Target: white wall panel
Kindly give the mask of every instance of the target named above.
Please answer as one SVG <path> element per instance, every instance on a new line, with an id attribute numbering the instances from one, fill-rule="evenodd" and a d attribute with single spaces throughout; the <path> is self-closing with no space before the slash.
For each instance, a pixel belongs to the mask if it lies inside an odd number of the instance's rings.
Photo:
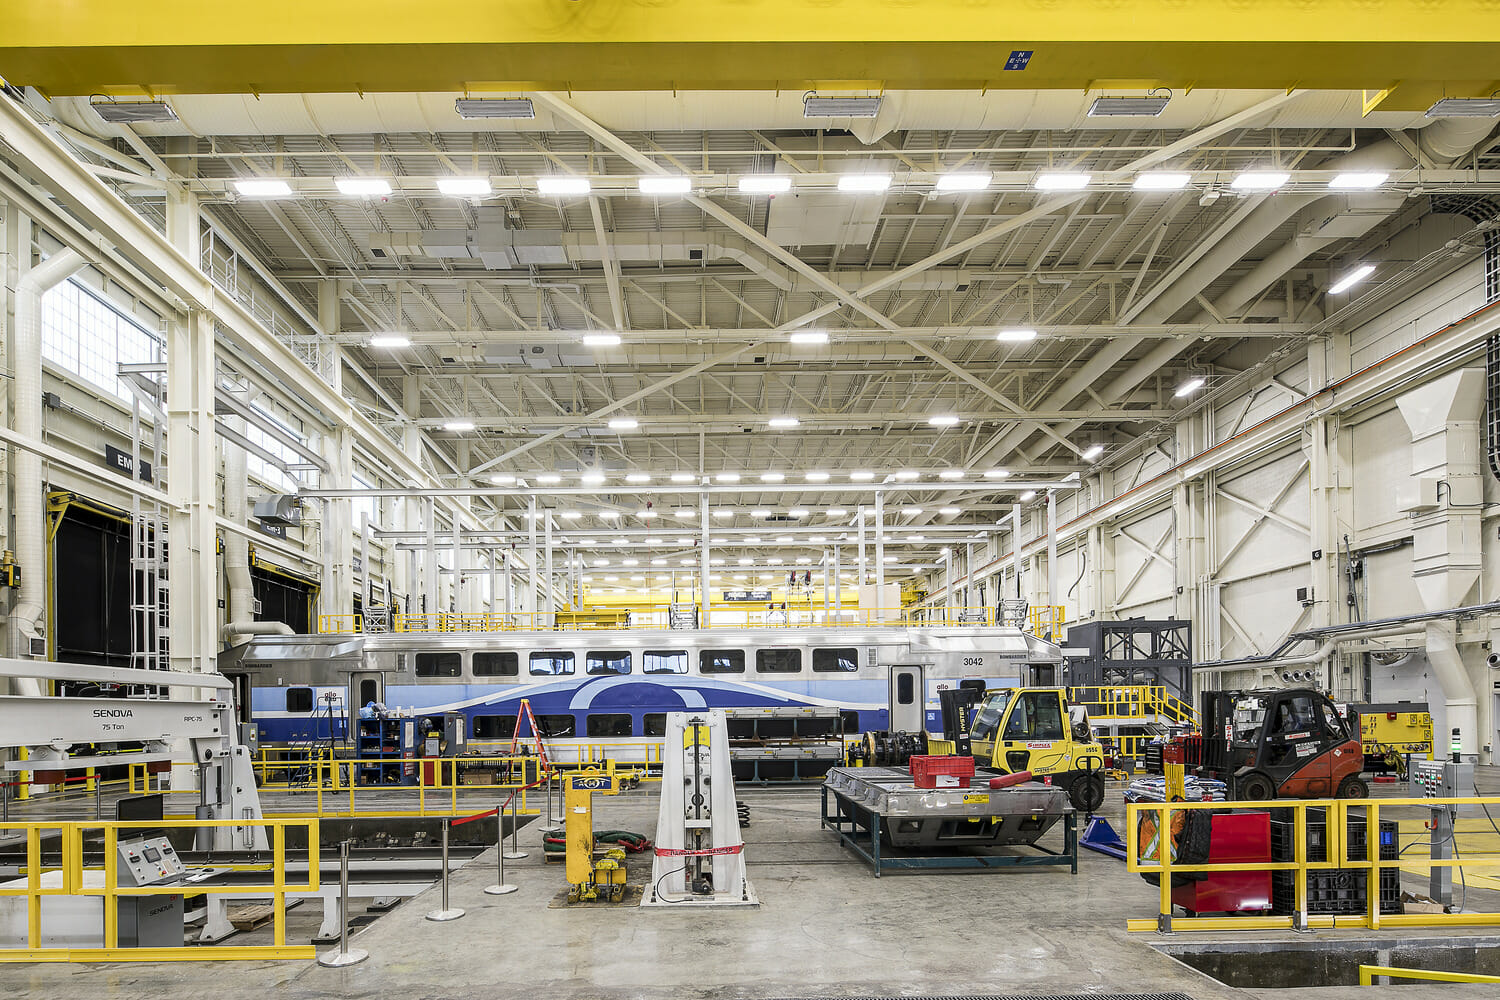
<path id="1" fill-rule="evenodd" d="M 1356 545 L 1408 533 L 1407 516 L 1398 509 L 1398 495 L 1409 479 L 1412 466 L 1410 432 L 1398 409 L 1393 406 L 1350 427 L 1350 458 L 1354 479 L 1350 496 Z"/>
<path id="2" fill-rule="evenodd" d="M 1110 617 L 1125 617 L 1149 613 L 1144 610 L 1158 608 L 1164 604 L 1170 610 L 1175 594 L 1175 575 L 1172 563 L 1174 516 L 1170 507 L 1163 507 L 1123 520 L 1109 529 L 1114 538 L 1115 568 L 1115 608 Z M 1150 553 L 1155 546 L 1156 556 Z"/>
<path id="3" fill-rule="evenodd" d="M 1351 369 L 1358 370 L 1464 317 L 1484 305 L 1482 262 L 1477 259 L 1408 299 L 1389 306 L 1375 319 L 1351 332 Z"/>

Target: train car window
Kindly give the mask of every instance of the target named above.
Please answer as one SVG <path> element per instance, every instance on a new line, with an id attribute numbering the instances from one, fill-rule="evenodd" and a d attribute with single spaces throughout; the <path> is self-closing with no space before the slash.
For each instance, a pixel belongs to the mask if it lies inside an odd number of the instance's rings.
<path id="1" fill-rule="evenodd" d="M 529 658 L 529 672 L 533 675 L 570 675 L 574 673 L 574 654 L 570 652 L 532 652 Z"/>
<path id="2" fill-rule="evenodd" d="M 645 650 L 643 654 L 643 672 L 649 674 L 687 674 L 689 667 L 688 653 L 683 650 Z"/>
<path id="3" fill-rule="evenodd" d="M 517 723 L 517 717 L 513 715 L 507 716 L 490 715 L 486 716 L 475 716 L 472 721 L 472 737 L 476 740 L 488 740 L 509 739 L 514 736 Z"/>
<path id="4" fill-rule="evenodd" d="M 801 672 L 802 668 L 801 657 L 801 649 L 762 649 L 756 651 L 756 672 L 773 672 L 782 673 Z"/>
<path id="5" fill-rule="evenodd" d="M 699 672 L 705 674 L 720 673 L 743 673 L 746 669 L 746 658 L 745 651 L 741 649 L 705 649 L 700 651 L 699 662 Z"/>
<path id="6" fill-rule="evenodd" d="M 643 717 L 644 736 L 665 736 L 666 713 L 646 713 Z"/>
<path id="7" fill-rule="evenodd" d="M 361 707 L 372 702 L 379 700 L 378 693 L 378 683 L 373 679 L 366 678 L 360 681 L 359 690 L 359 702 L 357 707 Z"/>
<path id="8" fill-rule="evenodd" d="M 628 714 L 591 714 L 586 717 L 586 735 L 591 738 L 616 737 L 629 737 L 633 735 L 632 717 Z"/>
<path id="9" fill-rule="evenodd" d="M 313 710 L 314 700 L 312 687 L 291 687 L 286 690 L 286 712 L 291 713 L 309 713 Z"/>
<path id="10" fill-rule="evenodd" d="M 812 659 L 812 669 L 816 672 L 855 672 L 858 668 L 858 656 L 856 648 L 814 648 Z"/>
<path id="11" fill-rule="evenodd" d="M 460 677 L 462 669 L 462 654 L 456 652 L 424 653 L 417 653 L 415 657 L 415 673 L 417 677 Z"/>
<path id="12" fill-rule="evenodd" d="M 535 716 L 540 735 L 544 738 L 567 738 L 576 736 L 576 723 L 574 717 L 570 714 L 544 714 Z"/>
<path id="13" fill-rule="evenodd" d="M 472 654 L 472 668 L 474 676 L 518 676 L 518 653 L 511 651 L 477 651 Z"/>
<path id="14" fill-rule="evenodd" d="M 591 675 L 610 675 L 627 674 L 631 672 L 631 654 L 627 651 L 609 651 L 589 651 L 586 655 L 586 672 Z"/>
<path id="15" fill-rule="evenodd" d="M 914 701 L 914 686 L 915 676 L 910 672 L 903 672 L 897 675 L 897 702 L 901 705 L 911 705 Z"/>

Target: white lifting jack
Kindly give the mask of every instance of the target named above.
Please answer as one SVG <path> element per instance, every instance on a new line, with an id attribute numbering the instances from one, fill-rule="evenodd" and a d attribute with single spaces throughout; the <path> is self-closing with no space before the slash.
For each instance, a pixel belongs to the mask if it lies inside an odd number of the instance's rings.
<path id="1" fill-rule="evenodd" d="M 145 688 L 161 695 L 119 698 L 34 695 L 0 695 L 0 748 L 28 748 L 28 759 L 6 761 L 7 772 L 41 774 L 135 763 L 171 765 L 174 745 L 191 747 L 201 799 L 195 813 L 198 819 L 243 820 L 243 824 L 202 828 L 198 850 L 269 850 L 256 783 L 248 749 L 237 742 L 232 681 L 216 673 L 193 673 L 98 666 L 48 661 L 0 658 L 0 678 L 16 678 Z M 103 748 L 127 743 L 141 743 L 142 750 L 84 756 L 73 755 L 70 748 L 81 745 Z"/>
<path id="2" fill-rule="evenodd" d="M 664 741 L 661 801 L 651 884 L 640 905 L 645 906 L 688 904 L 716 906 L 759 906 L 759 901 L 748 879 L 730 762 L 726 717 L 722 709 L 667 713 Z"/>

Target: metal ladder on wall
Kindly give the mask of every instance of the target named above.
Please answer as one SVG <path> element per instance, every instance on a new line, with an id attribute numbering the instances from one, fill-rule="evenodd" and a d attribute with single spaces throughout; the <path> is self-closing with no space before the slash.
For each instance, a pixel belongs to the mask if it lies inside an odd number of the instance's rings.
<path id="1" fill-rule="evenodd" d="M 131 501 L 130 556 L 131 668 L 170 670 L 169 579 L 167 559 L 168 519 L 160 504 L 134 493 Z M 152 479 L 160 482 L 165 425 L 165 365 L 122 365 L 120 376 L 132 392 L 131 446 L 132 474 L 140 480 L 147 463 Z M 152 417 L 150 428 L 143 427 L 143 414 Z"/>

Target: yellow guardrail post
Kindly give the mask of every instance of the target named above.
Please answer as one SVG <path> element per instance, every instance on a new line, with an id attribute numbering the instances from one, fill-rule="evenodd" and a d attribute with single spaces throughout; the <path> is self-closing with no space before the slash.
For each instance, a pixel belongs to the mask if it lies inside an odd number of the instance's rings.
<path id="1" fill-rule="evenodd" d="M 1500 983 L 1500 976 L 1417 969 L 1413 968 L 1365 965 L 1359 965 L 1360 986 L 1376 985 L 1373 980 L 1378 977 L 1392 979 L 1425 980 L 1437 982 L 1460 983 Z"/>

